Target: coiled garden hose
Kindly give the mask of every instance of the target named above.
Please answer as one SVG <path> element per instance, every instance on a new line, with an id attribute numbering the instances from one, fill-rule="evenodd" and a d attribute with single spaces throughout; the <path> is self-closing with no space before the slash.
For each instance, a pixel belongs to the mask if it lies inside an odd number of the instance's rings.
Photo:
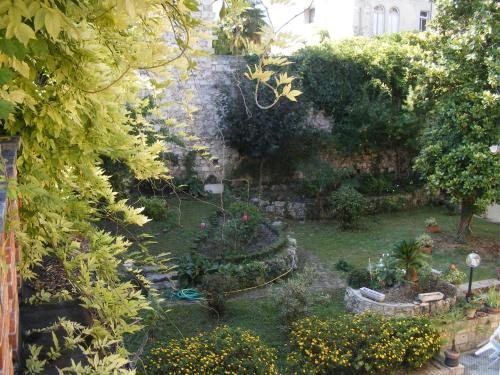
<path id="1" fill-rule="evenodd" d="M 194 301 L 203 300 L 204 298 L 203 296 L 197 289 L 193 288 L 189 288 L 187 289 L 182 289 L 176 292 L 175 295 L 176 298 L 182 300 L 190 301 Z"/>

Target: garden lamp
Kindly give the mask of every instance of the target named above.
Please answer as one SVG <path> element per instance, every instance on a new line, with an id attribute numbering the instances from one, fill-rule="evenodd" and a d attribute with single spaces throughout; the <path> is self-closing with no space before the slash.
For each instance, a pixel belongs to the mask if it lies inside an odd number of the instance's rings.
<path id="1" fill-rule="evenodd" d="M 471 295 L 472 295 L 471 290 L 472 286 L 473 270 L 479 266 L 480 264 L 481 259 L 479 255 L 477 253 L 473 252 L 467 256 L 466 260 L 466 264 L 470 269 L 469 281 L 467 294 L 466 295 L 466 299 L 468 303 Z"/>

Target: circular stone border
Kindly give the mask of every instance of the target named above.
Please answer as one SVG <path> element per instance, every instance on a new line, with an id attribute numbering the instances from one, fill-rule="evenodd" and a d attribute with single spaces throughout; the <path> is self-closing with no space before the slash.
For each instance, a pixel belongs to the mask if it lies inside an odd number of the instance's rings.
<path id="1" fill-rule="evenodd" d="M 375 312 L 387 316 L 408 316 L 425 315 L 448 311 L 456 303 L 457 297 L 448 297 L 438 301 L 428 303 L 421 303 L 417 302 L 411 303 L 394 303 L 378 302 L 367 298 L 362 295 L 359 289 L 354 289 L 347 286 L 344 301 L 347 310 L 354 313 L 361 313 L 367 311 Z"/>

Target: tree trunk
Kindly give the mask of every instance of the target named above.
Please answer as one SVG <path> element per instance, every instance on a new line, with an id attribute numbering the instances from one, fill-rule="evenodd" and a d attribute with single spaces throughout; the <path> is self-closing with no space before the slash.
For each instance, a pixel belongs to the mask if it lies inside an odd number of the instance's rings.
<path id="1" fill-rule="evenodd" d="M 417 283 L 418 279 L 418 275 L 417 271 L 413 268 L 410 268 L 406 270 L 406 272 L 405 279 L 414 283 Z"/>
<path id="2" fill-rule="evenodd" d="M 258 197 L 259 201 L 260 201 L 262 194 L 262 187 L 263 175 L 263 171 L 264 167 L 265 159 L 261 159 L 259 167 L 259 188 Z"/>
<path id="3" fill-rule="evenodd" d="M 472 218 L 473 220 L 475 197 L 469 197 L 462 200 L 461 209 L 461 214 L 460 221 L 457 232 L 457 241 L 464 243 L 468 241 L 472 233 L 471 228 Z"/>

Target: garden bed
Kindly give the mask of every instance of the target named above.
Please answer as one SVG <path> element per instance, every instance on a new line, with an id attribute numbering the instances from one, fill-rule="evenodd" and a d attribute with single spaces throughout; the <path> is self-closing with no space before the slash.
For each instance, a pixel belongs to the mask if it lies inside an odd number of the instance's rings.
<path id="1" fill-rule="evenodd" d="M 359 289 L 348 288 L 346 288 L 346 292 L 344 300 L 347 310 L 356 313 L 360 313 L 368 311 L 379 313 L 388 316 L 407 316 L 426 315 L 448 311 L 456 302 L 456 296 L 448 296 L 441 300 L 433 302 L 419 302 L 415 301 L 409 302 L 407 298 L 403 298 L 403 300 L 399 302 L 388 301 L 386 302 L 378 302 L 370 299 L 362 295 Z"/>

